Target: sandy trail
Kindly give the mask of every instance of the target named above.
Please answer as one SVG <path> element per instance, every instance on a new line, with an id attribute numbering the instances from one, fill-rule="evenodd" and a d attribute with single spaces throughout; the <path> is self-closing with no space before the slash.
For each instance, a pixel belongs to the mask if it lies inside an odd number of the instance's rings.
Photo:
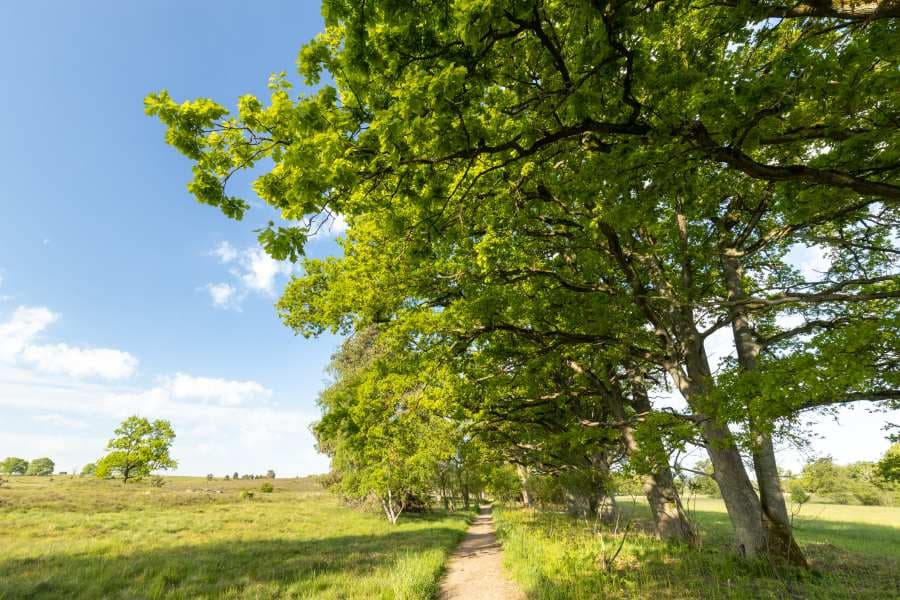
<path id="1" fill-rule="evenodd" d="M 508 579 L 502 566 L 502 550 L 497 540 L 490 507 L 481 506 L 479 515 L 468 531 L 466 536 L 452 556 L 448 564 L 447 573 L 442 583 L 439 598 L 443 600 L 459 599 L 476 600 L 524 600 L 525 596 L 517 586 Z"/>

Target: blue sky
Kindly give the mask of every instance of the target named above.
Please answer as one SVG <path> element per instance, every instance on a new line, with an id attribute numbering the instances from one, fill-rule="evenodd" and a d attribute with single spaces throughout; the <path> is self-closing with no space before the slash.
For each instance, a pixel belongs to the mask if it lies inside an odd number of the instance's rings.
<path id="1" fill-rule="evenodd" d="M 339 340 L 326 336 L 314 341 L 297 337 L 279 323 L 272 305 L 290 274 L 290 266 L 272 263 L 257 248 L 253 231 L 272 216 L 259 205 L 241 222 L 230 222 L 213 209 L 196 204 L 185 190 L 191 163 L 164 143 L 162 126 L 142 114 L 145 94 L 167 88 L 176 99 L 210 96 L 230 106 L 241 93 L 265 95 L 268 75 L 283 70 L 293 75 L 296 51 L 322 27 L 317 1 L 285 2 L 127 2 L 109 1 L 13 3 L 5 6 L 0 32 L 0 121 L 6 142 L 0 148 L 2 218 L 0 222 L 0 456 L 53 457 L 59 470 L 69 470 L 99 457 L 112 430 L 122 418 L 134 413 L 171 419 L 179 436 L 173 449 L 182 473 L 263 472 L 271 467 L 283 476 L 326 471 L 327 460 L 316 453 L 307 427 L 318 415 L 314 400 L 325 381 L 323 370 Z M 813 448 L 844 461 L 876 458 L 888 446 L 880 429 L 885 417 L 858 410 L 844 415 L 840 426 L 826 420 L 815 427 L 822 438 Z M 307 248 L 314 257 L 336 252 L 339 224 Z M 789 450 L 783 454 L 787 466 L 798 467 L 803 456 Z M 247 178 L 236 181 L 234 191 L 252 199 Z M 801 252 L 797 263 L 814 266 L 823 257 Z"/>
<path id="2" fill-rule="evenodd" d="M 270 72 L 293 72 L 297 50 L 322 27 L 317 2 L 18 2 L 5 7 L 0 33 L 0 112 L 6 143 L 0 147 L 2 217 L 0 227 L 0 329 L 5 322 L 6 356 L 0 339 L 0 455 L 51 455 L 64 470 L 98 457 L 117 420 L 134 412 L 171 418 L 179 435 L 175 449 L 184 472 L 264 471 L 271 467 L 284 474 L 323 471 L 328 461 L 314 453 L 307 425 L 316 415 L 315 398 L 325 379 L 323 369 L 336 345 L 336 339 L 307 340 L 296 337 L 277 320 L 272 306 L 288 275 L 256 251 L 254 230 L 271 216 L 260 206 L 235 223 L 195 201 L 185 192 L 191 163 L 163 143 L 163 127 L 143 114 L 143 97 L 165 87 L 177 98 L 212 97 L 230 105 L 242 93 L 265 95 Z M 312 256 L 339 252 L 327 235 L 309 245 Z M 237 182 L 236 192 L 246 188 L 247 179 Z M 212 289 L 224 306 L 214 306 Z"/>

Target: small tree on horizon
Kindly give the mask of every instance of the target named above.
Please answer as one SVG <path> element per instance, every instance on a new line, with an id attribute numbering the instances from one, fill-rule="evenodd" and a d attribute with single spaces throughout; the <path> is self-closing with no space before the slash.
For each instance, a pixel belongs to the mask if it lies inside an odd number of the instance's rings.
<path id="1" fill-rule="evenodd" d="M 44 476 L 52 475 L 55 467 L 54 461 L 47 457 L 41 457 L 33 460 L 29 463 L 25 475 Z"/>
<path id="2" fill-rule="evenodd" d="M 275 471 L 271 469 L 269 470 L 268 470 L 266 474 L 266 478 L 273 479 L 276 477 Z"/>
<path id="3" fill-rule="evenodd" d="M 1 461 L 0 462 L 0 473 L 11 475 L 22 475 L 26 473 L 29 464 L 27 460 L 17 457 L 8 457 Z"/>
<path id="4" fill-rule="evenodd" d="M 132 416 L 127 419 L 114 431 L 115 437 L 108 442 L 107 448 L 110 452 L 97 463 L 95 475 L 102 478 L 110 478 L 121 477 L 124 485 L 131 481 L 138 481 L 155 471 L 177 467 L 177 462 L 168 454 L 175 436 L 169 420 L 156 420 L 151 423 L 144 417 Z"/>

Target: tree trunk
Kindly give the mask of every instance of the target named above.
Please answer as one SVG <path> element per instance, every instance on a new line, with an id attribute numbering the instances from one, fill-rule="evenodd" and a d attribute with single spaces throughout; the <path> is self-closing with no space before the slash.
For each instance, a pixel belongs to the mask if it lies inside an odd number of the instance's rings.
<path id="1" fill-rule="evenodd" d="M 674 365 L 668 365 L 669 372 L 700 423 L 700 428 L 713 469 L 713 477 L 719 486 L 726 509 L 735 531 L 735 543 L 738 551 L 742 556 L 750 558 L 768 553 L 768 532 L 763 522 L 761 505 L 743 463 L 738 446 L 727 424 L 720 423 L 714 415 L 706 414 L 702 401 L 707 395 L 712 381 L 712 377 L 702 339 L 690 314 L 689 318 L 682 317 L 679 323 L 684 346 L 684 371 Z"/>
<path id="2" fill-rule="evenodd" d="M 770 533 L 770 544 L 772 552 L 787 559 L 791 563 L 807 567 L 804 555 L 793 537 L 791 523 L 780 482 L 771 433 L 754 418 L 752 410 L 748 410 L 748 424 L 751 434 L 751 451 L 759 492 L 763 516 Z M 744 308 L 738 303 L 747 297 L 743 284 L 741 267 L 734 253 L 726 248 L 722 255 L 723 272 L 729 303 L 729 313 L 740 369 L 750 372 L 757 369 L 760 349 L 754 338 L 749 318 Z"/>
<path id="3" fill-rule="evenodd" d="M 696 535 L 685 513 L 676 488 L 670 467 L 667 463 L 654 468 L 650 473 L 641 474 L 642 489 L 648 501 L 657 535 L 664 540 L 679 539 L 692 543 L 696 540 Z M 627 453 L 633 457 L 638 455 L 640 450 L 633 426 L 626 422 L 625 401 L 621 386 L 614 379 L 615 373 L 607 373 L 607 381 L 595 380 L 603 392 L 608 407 L 613 418 L 622 423 L 620 430 Z M 652 408 L 645 386 L 638 375 L 634 374 L 630 377 L 632 394 L 631 407 L 638 413 L 649 413 Z M 573 365 L 580 373 L 585 371 L 578 365 Z"/>
<path id="4" fill-rule="evenodd" d="M 531 502 L 528 490 L 528 468 L 525 466 L 520 464 L 516 464 L 516 471 L 522 487 L 522 493 L 521 491 L 524 506 L 531 507 Z"/>
<path id="5" fill-rule="evenodd" d="M 663 539 L 681 539 L 691 543 L 696 542 L 696 534 L 685 512 L 675 485 L 674 477 L 668 462 L 656 467 L 651 473 L 642 475 L 642 487 L 651 510 L 657 535 Z M 643 382 L 632 376 L 632 405 L 637 413 L 648 413 L 652 407 Z M 636 454 L 639 450 L 633 427 L 625 425 L 621 431 L 630 455 Z"/>

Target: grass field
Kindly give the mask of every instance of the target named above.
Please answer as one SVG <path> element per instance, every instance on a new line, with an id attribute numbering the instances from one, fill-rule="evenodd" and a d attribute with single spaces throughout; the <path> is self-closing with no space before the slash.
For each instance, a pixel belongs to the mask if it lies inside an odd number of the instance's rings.
<path id="1" fill-rule="evenodd" d="M 397 526 L 391 526 L 379 515 L 345 508 L 311 479 L 274 479 L 274 493 L 260 493 L 261 480 L 229 481 L 171 477 L 163 488 L 151 488 L 145 483 L 123 487 L 120 483 L 78 478 L 15 477 L 0 489 L 0 598 L 356 598 L 379 599 L 432 597 L 447 554 L 457 544 L 467 527 L 466 514 L 405 515 Z M 241 490 L 256 490 L 252 499 L 241 499 Z M 224 491 L 218 494 L 199 491 L 206 488 Z"/>
<path id="2" fill-rule="evenodd" d="M 661 543 L 641 531 L 649 515 L 645 504 L 634 503 L 619 527 L 619 533 L 602 532 L 594 523 L 574 520 L 561 514 L 518 509 L 495 510 L 507 566 L 531 598 L 551 599 L 626 598 L 731 598 L 886 599 L 900 598 L 900 507 L 807 504 L 795 520 L 796 534 L 812 565 L 810 572 L 779 568 L 763 563 L 750 564 L 737 560 L 730 546 L 731 528 L 721 500 L 700 497 L 689 506 L 703 533 L 699 550 Z M 610 561 L 620 543 L 629 520 L 633 523 L 617 558 Z"/>

